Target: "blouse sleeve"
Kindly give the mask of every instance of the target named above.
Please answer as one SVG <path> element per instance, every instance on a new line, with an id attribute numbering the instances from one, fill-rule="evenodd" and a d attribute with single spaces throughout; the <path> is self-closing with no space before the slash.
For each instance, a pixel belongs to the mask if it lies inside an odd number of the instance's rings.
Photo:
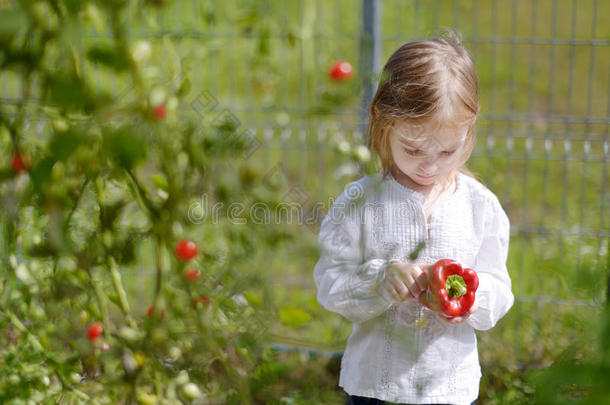
<path id="1" fill-rule="evenodd" d="M 468 323 L 474 328 L 480 330 L 487 330 L 493 327 L 508 311 L 514 303 L 514 298 L 511 288 L 511 282 L 506 265 L 510 233 L 510 224 L 507 216 L 496 197 L 494 195 L 487 203 L 485 209 L 480 211 L 485 213 L 482 244 L 476 258 L 474 267 L 479 279 L 479 287 L 476 293 L 478 302 L 478 309 L 468 319 Z"/>
<path id="2" fill-rule="evenodd" d="M 361 226 L 360 215 L 362 206 L 348 197 L 350 188 L 348 187 L 337 199 L 321 223 L 318 240 L 321 250 L 320 257 L 314 269 L 314 279 L 317 289 L 317 300 L 327 309 L 340 314 L 354 323 L 363 322 L 378 316 L 389 308 L 393 302 L 392 298 L 382 287 L 387 260 L 379 258 L 372 259 L 367 261 L 363 261 Z"/>

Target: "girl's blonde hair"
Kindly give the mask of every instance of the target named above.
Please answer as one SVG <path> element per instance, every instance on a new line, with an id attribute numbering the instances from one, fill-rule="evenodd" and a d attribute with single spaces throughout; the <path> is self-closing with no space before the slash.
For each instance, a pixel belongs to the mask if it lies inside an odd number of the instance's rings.
<path id="1" fill-rule="evenodd" d="M 468 125 L 468 129 L 460 171 L 472 175 L 464 166 L 472 151 L 474 144 L 474 125 L 479 110 L 478 97 L 478 80 L 473 61 L 456 33 L 450 31 L 432 39 L 410 42 L 399 47 L 390 57 L 384 67 L 378 88 L 369 108 L 369 119 L 367 129 L 368 147 L 378 155 L 381 161 L 383 177 L 388 176 L 393 161 L 390 145 L 391 128 L 398 123 L 403 122 L 410 126 L 415 127 L 431 122 L 440 125 Z"/>

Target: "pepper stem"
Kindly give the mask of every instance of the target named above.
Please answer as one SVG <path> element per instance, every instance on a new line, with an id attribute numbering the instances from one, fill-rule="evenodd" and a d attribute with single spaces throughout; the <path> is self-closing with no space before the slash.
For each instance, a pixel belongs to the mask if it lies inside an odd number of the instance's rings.
<path id="1" fill-rule="evenodd" d="M 451 298 L 458 298 L 466 294 L 467 290 L 466 284 L 461 276 L 457 275 L 452 275 L 446 278 L 446 289 L 448 293 Z"/>

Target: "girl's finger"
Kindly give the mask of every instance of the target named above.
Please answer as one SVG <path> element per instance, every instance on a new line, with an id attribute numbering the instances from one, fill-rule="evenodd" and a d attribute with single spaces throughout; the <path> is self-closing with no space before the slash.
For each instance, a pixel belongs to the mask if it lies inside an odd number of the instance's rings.
<path id="1" fill-rule="evenodd" d="M 407 286 L 406 286 L 404 282 L 398 279 L 395 279 L 393 285 L 399 295 L 401 301 L 403 301 L 408 298 L 410 293 Z"/>
<path id="2" fill-rule="evenodd" d="M 424 268 L 420 267 L 422 266 L 417 266 L 415 271 L 414 272 L 413 276 L 416 283 L 420 291 L 420 292 L 425 290 L 428 286 L 428 278 L 427 273 Z"/>
<path id="3" fill-rule="evenodd" d="M 408 275 L 404 275 L 402 279 L 395 279 L 395 285 L 399 293 L 400 293 L 404 300 L 408 299 L 413 297 L 413 288 L 412 286 L 413 282 L 412 278 Z"/>
<path id="4" fill-rule="evenodd" d="M 418 296 L 421 292 L 421 291 L 415 280 L 410 280 L 410 283 L 407 285 L 410 299 L 411 298 L 414 298 Z"/>
<path id="5" fill-rule="evenodd" d="M 401 301 L 400 296 L 394 285 L 390 283 L 386 285 L 386 289 L 390 294 L 395 301 Z"/>
<path id="6" fill-rule="evenodd" d="M 420 295 L 420 294 L 423 290 L 418 283 L 412 270 L 411 272 L 405 275 L 405 279 L 404 282 L 406 285 L 409 291 L 410 295 L 410 297 L 416 297 Z M 419 276 L 419 273 L 417 273 L 417 276 Z"/>
<path id="7" fill-rule="evenodd" d="M 454 324 L 462 322 L 463 318 L 464 317 L 455 317 L 449 318 L 439 313 L 438 315 L 443 321 L 447 323 Z"/>

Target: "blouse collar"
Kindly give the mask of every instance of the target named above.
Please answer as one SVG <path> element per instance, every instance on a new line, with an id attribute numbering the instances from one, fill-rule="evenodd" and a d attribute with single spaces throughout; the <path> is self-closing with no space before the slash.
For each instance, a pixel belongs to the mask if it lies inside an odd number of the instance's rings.
<path id="1" fill-rule="evenodd" d="M 421 202 L 426 198 L 422 193 L 404 185 L 399 182 L 394 177 L 390 171 L 388 174 L 389 183 L 393 185 L 396 188 L 408 194 L 413 198 Z M 461 172 L 457 172 L 455 178 L 456 183 L 456 187 L 452 195 L 453 196 L 457 194 L 461 190 L 462 186 L 463 179 L 462 178 L 463 174 Z"/>

